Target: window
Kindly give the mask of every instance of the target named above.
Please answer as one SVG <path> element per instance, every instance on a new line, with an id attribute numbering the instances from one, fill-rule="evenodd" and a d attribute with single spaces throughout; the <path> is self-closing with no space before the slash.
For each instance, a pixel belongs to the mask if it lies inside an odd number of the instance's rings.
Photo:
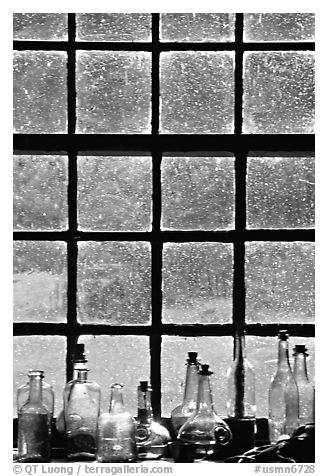
<path id="1" fill-rule="evenodd" d="M 276 335 L 281 326 L 289 330 L 292 344 L 305 343 L 310 349 L 309 374 L 314 377 L 314 145 L 313 126 L 314 14 L 38 14 L 14 14 L 14 231 L 14 388 L 23 383 L 29 367 L 41 364 L 56 393 L 56 415 L 60 410 L 64 382 L 72 377 L 71 354 L 76 342 L 85 342 L 93 379 L 103 384 L 103 408 L 107 408 L 109 383 L 117 379 L 124 382 L 127 407 L 136 413 L 136 386 L 140 378 L 152 380 L 154 415 L 167 417 L 180 398 L 187 350 L 197 350 L 202 360 L 210 363 L 214 371 L 213 391 L 217 412 L 225 416 L 225 374 L 233 355 L 233 336 L 235 329 L 246 328 L 248 356 L 257 374 L 258 417 L 267 417 L 267 391 L 276 360 Z"/>

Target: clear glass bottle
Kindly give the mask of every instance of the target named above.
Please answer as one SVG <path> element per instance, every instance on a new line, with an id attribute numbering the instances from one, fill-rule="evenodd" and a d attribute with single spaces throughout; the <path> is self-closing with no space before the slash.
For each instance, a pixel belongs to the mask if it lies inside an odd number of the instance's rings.
<path id="1" fill-rule="evenodd" d="M 26 403 L 29 397 L 30 389 L 30 376 L 35 372 L 42 372 L 43 377 L 42 378 L 42 401 L 52 418 L 54 413 L 54 405 L 55 397 L 54 392 L 52 386 L 47 383 L 44 378 L 44 372 L 36 370 L 30 370 L 27 375 L 28 377 L 28 381 L 17 389 L 17 413 L 19 413 L 20 408 Z"/>
<path id="2" fill-rule="evenodd" d="M 87 360 L 84 351 L 84 344 L 78 344 L 76 348 L 76 352 L 73 357 L 74 365 L 74 371 L 73 380 L 67 383 L 64 390 L 64 418 L 67 446 L 67 458 L 70 460 L 87 460 L 95 458 L 96 446 L 96 436 L 97 424 L 100 408 L 100 386 L 96 383 L 88 380 L 88 375 Z"/>
<path id="3" fill-rule="evenodd" d="M 298 388 L 299 398 L 299 424 L 304 425 L 310 423 L 314 423 L 314 388 L 308 379 L 306 359 L 308 355 L 306 345 L 295 345 L 294 349 L 294 377 Z"/>
<path id="4" fill-rule="evenodd" d="M 43 390 L 42 381 L 44 372 L 39 370 L 29 370 L 29 393 L 27 399 L 24 404 L 21 389 L 19 389 L 17 400 L 22 404 L 18 409 L 18 457 L 20 462 L 49 462 L 51 458 L 51 427 L 53 412 L 53 406 L 50 412 L 43 400 Z M 49 400 L 51 400 L 49 391 Z"/>
<path id="5" fill-rule="evenodd" d="M 164 455 L 167 450 L 167 445 L 171 438 L 169 432 L 165 427 L 154 421 L 153 416 L 153 412 L 151 404 L 151 392 L 152 390 L 147 381 L 140 381 L 140 384 L 137 389 L 138 397 L 138 410 L 137 417 L 136 438 L 138 455 L 138 459 L 155 459 Z"/>
<path id="6" fill-rule="evenodd" d="M 196 410 L 197 398 L 199 376 L 198 373 L 200 367 L 200 363 L 197 358 L 197 352 L 188 352 L 188 358 L 186 362 L 186 374 L 185 381 L 183 402 L 173 409 L 171 413 L 171 420 L 173 428 L 176 433 L 176 435 L 181 427 Z"/>
<path id="7" fill-rule="evenodd" d="M 136 431 L 136 422 L 125 408 L 123 401 L 123 385 L 116 383 L 111 385 L 111 395 L 109 412 L 101 414 L 98 419 L 97 442 L 97 451 L 96 458 L 98 462 L 106 463 L 109 462 L 133 462 L 137 460 Z"/>
<path id="8" fill-rule="evenodd" d="M 277 442 L 279 438 L 283 437 L 290 436 L 297 427 L 299 419 L 299 399 L 297 386 L 290 366 L 288 348 L 288 335 L 287 331 L 280 331 L 278 337 L 278 366 L 277 371 L 272 380 L 269 389 L 269 436 L 271 443 Z"/>
<path id="9" fill-rule="evenodd" d="M 246 358 L 245 347 L 245 332 L 236 332 L 234 343 L 234 359 L 232 364 L 227 373 L 227 413 L 228 417 L 238 419 L 254 419 L 256 414 L 255 385 L 255 373 L 252 366 Z"/>
<path id="10" fill-rule="evenodd" d="M 200 451 L 205 451 L 207 455 L 219 451 L 220 446 L 224 446 L 228 444 L 232 437 L 229 427 L 215 412 L 213 404 L 210 382 L 210 377 L 212 374 L 207 364 L 202 364 L 199 373 L 199 380 L 197 398 L 196 411 L 181 427 L 178 434 L 178 440 L 193 443 L 197 445 Z"/>

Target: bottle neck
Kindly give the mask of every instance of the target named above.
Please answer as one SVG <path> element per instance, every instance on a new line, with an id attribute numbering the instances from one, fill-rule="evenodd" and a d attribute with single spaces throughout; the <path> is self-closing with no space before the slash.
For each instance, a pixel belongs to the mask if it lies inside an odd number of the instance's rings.
<path id="1" fill-rule="evenodd" d="M 112 412 L 119 412 L 123 410 L 124 408 L 123 395 L 122 391 L 122 387 L 121 385 L 119 386 L 115 386 L 111 388 L 111 394 L 109 411 Z"/>
<path id="2" fill-rule="evenodd" d="M 29 389 L 29 403 L 38 403 L 42 402 L 42 377 L 40 376 L 30 376 Z"/>
<path id="3" fill-rule="evenodd" d="M 193 364 L 187 364 L 186 377 L 186 381 L 185 385 L 183 402 L 184 404 L 190 402 L 196 401 L 197 397 L 197 392 L 199 379 L 199 375 L 198 372 L 199 368 L 197 364 L 191 363 Z"/>
<path id="4" fill-rule="evenodd" d="M 289 358 L 288 345 L 288 341 L 286 340 L 279 340 L 278 351 L 278 370 L 289 371 L 291 371 L 290 367 Z"/>
<path id="5" fill-rule="evenodd" d="M 303 353 L 297 353 L 295 354 L 294 367 L 294 375 L 296 380 L 300 380 L 309 381 L 307 372 L 306 355 Z"/>
<path id="6" fill-rule="evenodd" d="M 213 411 L 213 405 L 211 389 L 210 384 L 210 380 L 208 375 L 199 375 L 199 380 L 197 400 L 197 411 L 208 410 Z"/>
<path id="7" fill-rule="evenodd" d="M 86 381 L 88 376 L 88 373 L 87 362 L 82 362 L 78 361 L 73 363 L 73 380 L 84 381 Z"/>
<path id="8" fill-rule="evenodd" d="M 234 360 L 237 362 L 243 362 L 246 357 L 245 352 L 245 337 L 246 336 L 237 334 L 235 335 L 234 346 Z"/>
<path id="9" fill-rule="evenodd" d="M 145 391 L 140 391 L 142 390 L 138 389 L 138 405 L 137 416 L 140 423 L 149 423 L 152 421 L 153 417 L 153 413 L 151 403 L 151 393 L 149 390 Z"/>

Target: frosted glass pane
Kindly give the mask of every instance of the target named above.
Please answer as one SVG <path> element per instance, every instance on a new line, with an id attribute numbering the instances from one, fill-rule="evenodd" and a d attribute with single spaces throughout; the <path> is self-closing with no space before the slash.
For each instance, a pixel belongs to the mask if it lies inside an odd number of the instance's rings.
<path id="1" fill-rule="evenodd" d="M 140 242 L 80 242 L 79 246 L 78 265 L 78 313 L 80 322 L 99 323 L 106 323 L 115 325 L 126 324 L 148 324 L 150 317 L 151 296 L 150 281 L 151 277 L 150 266 L 150 247 L 148 243 Z"/>
<path id="2" fill-rule="evenodd" d="M 315 19 L 315 15 L 311 13 L 253 13 L 249 14 L 247 12 L 244 16 L 244 41 L 252 41 L 266 42 L 268 41 L 277 42 L 292 41 L 290 42 L 305 41 L 314 41 Z"/>
<path id="3" fill-rule="evenodd" d="M 13 36 L 14 40 L 57 40 L 67 40 L 67 13 L 13 13 Z"/>
<path id="4" fill-rule="evenodd" d="M 66 382 L 66 338 L 61 336 L 51 336 L 36 335 L 32 336 L 18 336 L 13 338 L 13 415 L 17 418 L 16 398 L 16 394 L 18 387 L 27 383 L 28 379 L 27 374 L 30 369 L 41 370 L 45 372 L 44 377 L 45 381 L 52 386 L 55 393 L 55 407 L 54 414 L 56 417 L 62 408 L 63 395 L 63 388 Z"/>
<path id="5" fill-rule="evenodd" d="M 183 133 L 187 134 L 200 133 L 220 133 L 224 134 L 233 133 L 234 97 L 234 53 L 228 52 L 163 52 L 160 59 L 160 85 L 161 103 L 160 132 L 165 133 Z"/>
<path id="6" fill-rule="evenodd" d="M 226 323 L 231 321 L 232 311 L 232 244 L 224 243 L 164 243 L 163 255 L 163 322 L 170 323 L 185 323 L 189 324 L 200 323 Z"/>
<path id="7" fill-rule="evenodd" d="M 246 336 L 247 358 L 253 366 L 256 376 L 256 392 L 257 418 L 268 418 L 268 391 L 272 377 L 274 376 L 277 369 L 278 341 L 277 337 L 268 337 Z M 308 375 L 310 380 L 314 385 L 315 367 L 315 338 L 309 338 L 290 336 L 289 341 L 289 356 L 291 365 L 293 369 L 293 346 L 303 344 L 308 348 L 309 357 L 307 359 Z"/>
<path id="8" fill-rule="evenodd" d="M 163 336 L 162 349 L 162 367 L 161 371 L 162 379 L 162 416 L 169 417 L 171 412 L 176 406 L 182 402 L 184 388 L 186 367 L 185 364 L 188 351 L 196 351 L 202 363 L 208 363 L 213 372 L 211 379 L 212 390 L 214 406 L 217 413 L 222 417 L 226 417 L 226 373 L 228 368 L 231 364 L 233 352 L 233 341 L 231 337 L 185 337 Z"/>
<path id="9" fill-rule="evenodd" d="M 32 241 L 14 241 L 14 262 L 13 266 L 14 276 L 13 294 L 14 306 L 14 320 L 19 321 L 62 322 L 66 321 L 66 285 L 67 281 L 66 246 L 65 242 L 49 241 L 42 242 Z"/>
<path id="10" fill-rule="evenodd" d="M 79 338 L 79 343 L 84 343 L 87 355 L 90 379 L 96 381 L 101 387 L 101 412 L 108 411 L 110 399 L 110 391 L 109 386 L 113 383 L 120 383 L 124 384 L 124 403 L 127 409 L 134 416 L 136 416 L 137 410 L 137 386 L 140 380 L 150 380 L 150 363 L 149 340 L 148 336 L 138 336 L 134 335 L 120 336 L 101 336 L 83 335 Z"/>
<path id="11" fill-rule="evenodd" d="M 80 13 L 76 15 L 77 27 L 77 40 L 84 41 L 115 41 L 119 42 L 132 41 L 150 41 L 151 37 L 151 15 L 139 13 Z"/>
<path id="12" fill-rule="evenodd" d="M 151 81 L 150 77 L 151 63 L 151 54 L 146 52 L 121 52 L 77 51 L 77 132 L 82 133 L 150 133 L 150 121 Z"/>
<path id="13" fill-rule="evenodd" d="M 314 243 L 298 242 L 255 242 L 246 244 L 246 268 L 245 272 L 246 284 L 246 317 L 248 322 L 253 323 L 257 322 L 266 323 L 313 323 L 314 319 Z"/>
<path id="14" fill-rule="evenodd" d="M 84 230 L 138 231 L 149 231 L 151 224 L 151 206 L 152 190 L 151 157 L 109 157 L 99 156 L 97 157 L 80 157 L 78 161 L 78 198 L 79 216 L 78 220 L 80 228 Z"/>
<path id="15" fill-rule="evenodd" d="M 226 157 L 166 157 L 162 162 L 162 228 L 168 229 L 193 230 L 197 229 L 206 230 L 231 229 L 234 225 L 234 159 Z"/>
<path id="16" fill-rule="evenodd" d="M 67 55 L 65 52 L 43 51 L 16 51 L 14 54 L 14 132 L 19 133 L 66 133 L 67 115 L 66 111 L 67 105 L 67 94 L 66 90 L 67 72 Z"/>
<path id="17" fill-rule="evenodd" d="M 249 158 L 247 172 L 247 228 L 309 228 L 314 227 L 314 158 L 295 158 L 289 157 L 283 158 L 268 157 L 264 158 Z"/>
<path id="18" fill-rule="evenodd" d="M 67 208 L 67 157 L 59 156 L 38 156 L 18 155 L 14 157 L 13 172 L 14 184 L 13 182 L 14 202 L 14 229 L 19 230 L 62 230 L 68 227 Z"/>
<path id="19" fill-rule="evenodd" d="M 234 40 L 234 27 L 235 15 L 228 13 L 171 13 L 167 14 L 161 14 L 161 41 L 194 42 L 221 42 Z"/>
<path id="20" fill-rule="evenodd" d="M 243 133 L 273 133 L 278 134 L 291 133 L 300 134 L 313 133 L 314 127 L 314 54 L 309 52 L 249 52 L 244 55 L 244 110 L 243 114 L 244 120 Z"/>

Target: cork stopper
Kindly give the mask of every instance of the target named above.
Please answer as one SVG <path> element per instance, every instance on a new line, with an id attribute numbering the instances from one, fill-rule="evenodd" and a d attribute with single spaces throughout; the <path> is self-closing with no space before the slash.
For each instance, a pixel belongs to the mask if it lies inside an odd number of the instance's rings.
<path id="1" fill-rule="evenodd" d="M 83 343 L 79 344 L 78 343 L 75 347 L 75 351 L 72 355 L 72 360 L 76 362 L 87 362 L 85 351 L 85 347 Z"/>
<path id="2" fill-rule="evenodd" d="M 209 376 L 213 374 L 213 372 L 209 369 L 209 365 L 207 364 L 201 364 L 201 368 L 199 372 L 197 373 L 200 375 Z"/>
<path id="3" fill-rule="evenodd" d="M 140 388 L 141 392 L 147 392 L 149 388 L 148 385 L 148 381 L 140 381 Z"/>
<path id="4" fill-rule="evenodd" d="M 188 352 L 188 355 L 187 364 L 197 364 L 199 363 L 197 359 L 198 353 L 196 352 Z"/>
<path id="5" fill-rule="evenodd" d="M 288 331 L 286 330 L 280 330 L 278 336 L 279 339 L 285 341 L 287 341 L 289 337 Z"/>
<path id="6" fill-rule="evenodd" d="M 299 354 L 301 353 L 306 355 L 304 356 L 308 356 L 307 350 L 308 350 L 305 345 L 295 345 L 293 349 L 293 355 Z"/>

